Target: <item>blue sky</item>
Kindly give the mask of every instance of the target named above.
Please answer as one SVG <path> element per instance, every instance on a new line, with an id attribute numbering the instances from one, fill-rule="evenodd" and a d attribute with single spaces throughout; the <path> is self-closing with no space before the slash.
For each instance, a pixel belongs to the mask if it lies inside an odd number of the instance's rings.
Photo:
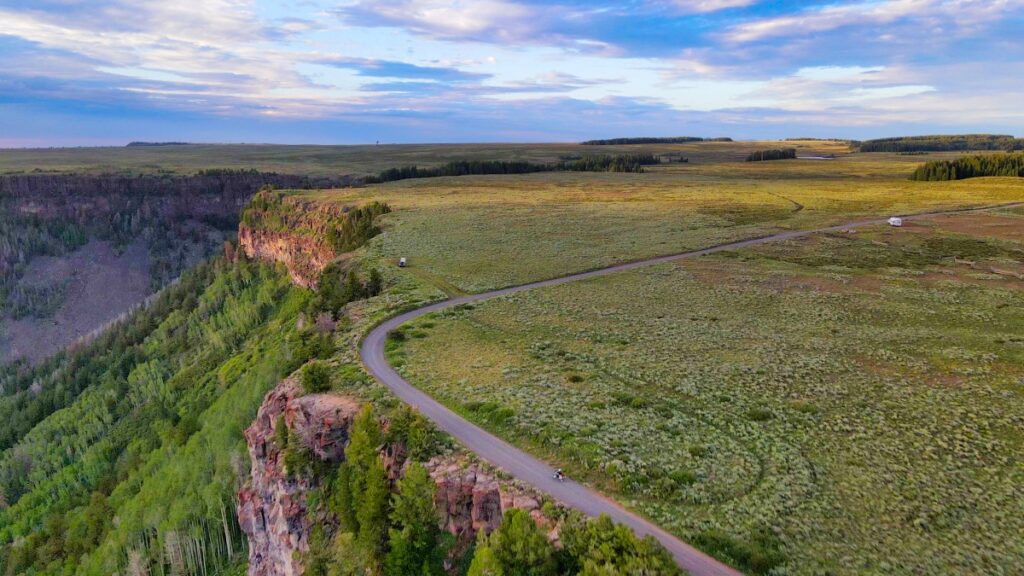
<path id="1" fill-rule="evenodd" d="M 1024 134 L 1024 0 L 864 0 L 791 2 L 767 0 L 566 0 L 559 2 L 523 0 L 0 0 L 0 146 L 120 145 L 131 140 L 311 143 L 508 141 L 569 141 L 599 137 L 654 135 L 730 136 L 737 138 L 810 136 L 863 138 L 914 133 L 990 132 Z"/>

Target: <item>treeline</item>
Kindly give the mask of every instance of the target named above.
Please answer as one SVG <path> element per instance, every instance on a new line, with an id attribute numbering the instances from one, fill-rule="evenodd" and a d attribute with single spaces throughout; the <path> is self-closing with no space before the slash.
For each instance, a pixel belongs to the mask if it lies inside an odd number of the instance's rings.
<path id="1" fill-rule="evenodd" d="M 371 298 L 380 294 L 383 289 L 383 280 L 379 271 L 372 267 L 364 278 L 353 265 L 335 262 L 328 265 L 321 273 L 314 296 L 311 300 L 307 311 L 311 317 L 315 318 L 327 313 L 333 319 L 338 318 L 341 310 L 345 305 L 353 301 Z"/>
<path id="2" fill-rule="evenodd" d="M 581 145 L 593 146 L 612 145 L 664 144 L 677 144 L 701 142 L 733 142 L 732 138 L 725 137 L 713 138 L 691 137 L 635 137 L 633 138 L 620 138 L 592 140 L 581 142 Z"/>
<path id="3" fill-rule="evenodd" d="M 644 166 L 660 164 L 661 160 L 652 154 L 624 154 L 620 155 L 586 156 L 579 159 L 564 161 L 558 164 L 558 170 L 569 171 L 608 172 L 623 172 L 642 173 Z"/>
<path id="4" fill-rule="evenodd" d="M 498 528 L 492 533 L 479 532 L 476 545 L 464 553 L 455 547 L 455 538 L 441 528 L 435 501 L 436 485 L 422 463 L 446 447 L 443 439 L 423 417 L 407 408 L 398 408 L 385 418 L 389 423 L 385 431 L 373 408 L 367 404 L 353 422 L 344 462 L 334 469 L 317 469 L 310 456 L 284 454 L 288 474 L 310 472 L 320 475 L 321 490 L 307 513 L 315 522 L 309 550 L 304 559 L 307 576 L 352 576 L 369 574 L 388 576 L 445 576 L 447 566 L 465 567 L 457 572 L 472 576 L 519 575 L 542 576 L 602 575 L 611 576 L 629 575 L 674 576 L 681 574 L 670 554 L 651 538 L 637 539 L 631 530 L 604 517 L 594 520 L 547 505 L 543 509 L 562 523 L 560 533 L 561 548 L 554 547 L 546 533 L 525 510 L 507 510 Z M 402 445 L 409 457 L 403 477 L 391 483 L 381 454 L 385 445 Z M 282 420 L 275 441 L 285 451 L 294 446 Z M 337 522 L 323 522 L 325 516 Z"/>
<path id="5" fill-rule="evenodd" d="M 188 145 L 191 143 L 185 142 L 154 142 L 138 141 L 134 141 L 127 144 L 126 147 L 149 147 L 172 146 L 177 146 Z"/>
<path id="6" fill-rule="evenodd" d="M 1024 177 L 1024 153 L 1014 153 L 1010 154 L 999 154 L 968 156 L 953 160 L 933 161 L 919 166 L 912 175 L 910 180 L 921 181 L 940 181 L 959 180 L 978 177 L 995 176 L 1009 176 Z"/>
<path id="7" fill-rule="evenodd" d="M 1024 150 L 1024 140 L 1007 135 L 970 134 L 972 135 L 942 135 L 920 136 L 887 138 L 863 141 L 859 145 L 859 151 L 864 152 L 930 152 L 953 151 L 986 150 L 1001 150 L 1005 151 Z"/>
<path id="8" fill-rule="evenodd" d="M 449 162 L 440 166 L 423 168 L 415 166 L 409 166 L 384 170 L 376 176 L 367 177 L 365 181 L 368 185 L 407 179 L 452 176 L 477 175 L 518 174 L 541 172 L 553 170 L 552 165 L 535 163 L 524 161 L 475 161 L 463 160 Z"/>
<path id="9" fill-rule="evenodd" d="M 651 154 L 625 154 L 617 155 L 584 156 L 579 158 L 563 159 L 555 163 L 538 163 L 523 161 L 453 161 L 437 167 L 427 167 L 409 166 L 384 170 L 377 175 L 365 177 L 364 183 L 377 184 L 407 179 L 440 177 L 449 176 L 518 174 L 559 171 L 632 172 L 643 172 L 643 166 L 659 164 L 661 159 Z"/>
<path id="10" fill-rule="evenodd" d="M 747 156 L 746 162 L 794 159 L 798 156 L 795 148 L 788 148 L 786 149 L 779 149 L 765 150 L 753 152 Z"/>

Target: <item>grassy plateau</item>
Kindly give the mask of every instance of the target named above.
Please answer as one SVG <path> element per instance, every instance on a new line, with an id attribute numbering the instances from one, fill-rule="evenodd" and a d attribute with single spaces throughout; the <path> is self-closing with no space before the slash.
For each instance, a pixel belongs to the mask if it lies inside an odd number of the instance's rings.
<path id="1" fill-rule="evenodd" d="M 1024 217 L 1008 213 L 943 218 L 894 231 L 880 227 L 777 244 L 535 291 L 437 315 L 410 326 L 392 355 L 412 381 L 474 420 L 551 459 L 686 538 L 755 573 L 1013 574 L 1024 558 L 1024 473 L 1019 458 L 1024 440 Z"/>
<path id="2" fill-rule="evenodd" d="M 753 574 L 1012 574 L 1024 565 L 1024 478 L 1018 455 L 1024 438 L 1024 279 L 1024 215 L 1019 209 L 936 218 L 898 228 L 872 227 L 727 253 L 518 295 L 422 319 L 392 344 L 391 356 L 411 381 L 475 421 L 566 469 L 678 534 Z M 763 234 L 894 214 L 1024 200 L 1024 181 L 1007 177 L 936 183 L 910 182 L 907 177 L 925 157 L 857 153 L 832 160 L 790 160 L 747 164 L 728 156 L 655 167 L 642 174 L 553 174 L 422 179 L 363 188 L 303 193 L 324 203 L 385 199 L 394 209 L 365 257 L 386 262 L 406 255 L 411 267 L 387 272 L 390 278 L 455 294 L 480 291 Z"/>

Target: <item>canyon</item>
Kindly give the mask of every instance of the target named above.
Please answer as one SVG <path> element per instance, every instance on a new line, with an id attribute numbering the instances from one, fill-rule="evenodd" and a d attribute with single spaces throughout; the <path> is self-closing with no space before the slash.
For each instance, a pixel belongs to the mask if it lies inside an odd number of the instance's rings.
<path id="1" fill-rule="evenodd" d="M 358 182 L 350 177 L 314 177 L 243 170 L 209 170 L 190 175 L 156 174 L 77 174 L 33 173 L 0 175 L 0 211 L 3 221 L 0 238 L 0 361 L 25 360 L 36 363 L 97 331 L 143 302 L 145 298 L 223 246 L 225 241 L 240 233 L 249 247 L 261 243 L 246 228 L 239 231 L 239 214 L 255 193 L 265 187 L 304 189 L 347 186 Z M 312 255 L 315 265 L 322 267 L 330 256 L 315 247 L 291 243 L 292 249 Z"/>

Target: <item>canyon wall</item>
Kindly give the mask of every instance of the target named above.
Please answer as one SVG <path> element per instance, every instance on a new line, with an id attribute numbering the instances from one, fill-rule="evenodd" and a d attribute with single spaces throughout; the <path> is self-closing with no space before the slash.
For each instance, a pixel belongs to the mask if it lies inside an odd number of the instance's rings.
<path id="1" fill-rule="evenodd" d="M 268 185 L 283 188 L 310 188 L 342 186 L 353 182 L 348 178 L 320 178 L 251 171 L 215 170 L 192 175 L 69 174 L 39 173 L 0 175 L 0 362 L 22 358 L 36 363 L 98 329 L 143 302 L 147 295 L 166 285 L 190 267 L 219 250 L 239 230 L 240 213 L 257 191 Z M 309 254 L 312 268 L 324 266 L 330 257 L 315 247 L 292 243 L 289 249 Z"/>
<path id="2" fill-rule="evenodd" d="M 282 421 L 319 460 L 336 464 L 343 461 L 351 423 L 360 408 L 359 402 L 349 397 L 327 394 L 303 395 L 296 378 L 289 378 L 268 393 L 256 419 L 245 434 L 251 461 L 251 477 L 238 494 L 238 517 L 249 543 L 249 576 L 300 576 L 303 572 L 301 553 L 308 551 L 313 522 L 334 526 L 334 518 L 309 518 L 305 497 L 325 479 L 306 474 L 289 476 L 285 473 L 281 450 L 275 444 L 276 426 Z M 528 510 L 538 523 L 548 525 L 540 510 L 540 498 L 532 492 L 500 478 L 491 470 L 460 453 L 434 458 L 425 465 L 436 485 L 435 504 L 443 529 L 456 536 L 457 550 L 464 551 L 474 540 L 479 530 L 490 532 L 500 524 L 504 512 L 513 508 Z M 382 453 L 388 475 L 393 481 L 401 477 L 406 463 L 403 446 L 383 446 Z"/>
<path id="3" fill-rule="evenodd" d="M 287 198 L 279 200 L 279 204 L 263 210 L 273 211 L 272 217 L 254 206 L 250 206 L 239 227 L 238 234 L 239 247 L 249 258 L 284 264 L 295 284 L 307 288 L 315 288 L 322 270 L 336 258 L 337 254 L 328 237 L 332 223 L 344 218 L 345 208 L 339 206 Z M 268 219 L 273 219 L 274 225 L 267 223 Z"/>
<path id="4" fill-rule="evenodd" d="M 303 189 L 342 187 L 354 183 L 352 177 L 322 178 L 252 171 L 212 170 L 193 175 L 142 174 L 28 174 L 0 175 L 0 202 L 11 202 L 13 208 L 22 213 L 37 215 L 42 218 L 62 218 L 85 222 L 96 217 L 145 205 L 148 212 L 165 217 L 216 218 L 236 218 L 254 193 L 266 185 L 282 188 Z"/>

